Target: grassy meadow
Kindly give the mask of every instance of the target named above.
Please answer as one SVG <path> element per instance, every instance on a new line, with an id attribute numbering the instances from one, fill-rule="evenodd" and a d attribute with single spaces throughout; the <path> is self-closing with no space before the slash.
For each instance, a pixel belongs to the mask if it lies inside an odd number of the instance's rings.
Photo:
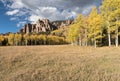
<path id="1" fill-rule="evenodd" d="M 117 47 L 110 47 L 112 48 L 106 47 L 96 48 L 96 49 L 92 47 L 81 47 L 77 46 L 61 45 L 56 45 L 54 46 L 20 46 L 0 47 L 0 81 L 120 81 L 120 47 L 116 48 Z"/>

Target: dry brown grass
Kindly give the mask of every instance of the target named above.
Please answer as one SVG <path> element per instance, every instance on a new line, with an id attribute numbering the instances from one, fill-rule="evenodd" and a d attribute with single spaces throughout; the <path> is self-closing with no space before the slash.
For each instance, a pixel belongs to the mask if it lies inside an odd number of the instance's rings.
<path id="1" fill-rule="evenodd" d="M 62 46 L 33 46 L 25 47 L 27 46 L 15 47 L 0 47 L 0 81 L 120 81 L 120 48 L 116 48 L 114 47 L 110 48 L 106 47 L 100 48 L 95 49 L 91 47 L 85 47 L 71 46 L 63 45 L 65 46 L 60 45 Z"/>

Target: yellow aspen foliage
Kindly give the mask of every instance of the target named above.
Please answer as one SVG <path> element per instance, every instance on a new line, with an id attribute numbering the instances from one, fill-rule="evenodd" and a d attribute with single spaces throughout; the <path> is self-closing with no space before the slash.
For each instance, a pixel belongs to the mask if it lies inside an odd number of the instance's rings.
<path id="1" fill-rule="evenodd" d="M 14 39 L 15 35 L 16 34 L 11 33 L 10 35 L 9 33 L 8 40 L 8 44 L 11 45 L 15 45 Z"/>
<path id="2" fill-rule="evenodd" d="M 4 40 L 5 39 L 4 36 L 0 35 L 0 45 L 2 45 L 2 43 Z"/>

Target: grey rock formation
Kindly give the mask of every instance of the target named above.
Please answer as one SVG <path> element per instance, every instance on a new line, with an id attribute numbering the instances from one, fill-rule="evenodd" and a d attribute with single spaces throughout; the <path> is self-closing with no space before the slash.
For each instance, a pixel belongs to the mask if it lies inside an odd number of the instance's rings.
<path id="1" fill-rule="evenodd" d="M 40 19 L 35 23 L 37 24 L 31 24 L 29 23 L 25 25 L 23 29 L 19 29 L 21 30 L 18 32 L 23 33 L 29 33 L 27 34 L 32 33 L 38 33 L 52 31 L 58 29 L 61 27 L 64 27 L 69 25 L 73 22 L 71 20 L 61 21 L 57 21 L 51 22 L 47 19 L 40 20 Z"/>
<path id="2" fill-rule="evenodd" d="M 56 26 L 57 26 L 57 28 L 65 27 L 66 26 L 70 26 L 68 25 L 72 24 L 73 20 L 66 20 L 62 21 L 53 21 L 52 24 Z"/>

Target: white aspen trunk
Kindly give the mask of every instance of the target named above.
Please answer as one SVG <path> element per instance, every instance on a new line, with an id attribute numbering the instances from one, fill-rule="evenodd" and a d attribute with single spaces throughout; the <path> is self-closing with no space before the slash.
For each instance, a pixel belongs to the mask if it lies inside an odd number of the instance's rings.
<path id="1" fill-rule="evenodd" d="M 87 45 L 88 41 L 87 33 L 87 29 L 85 29 L 85 37 L 86 39 L 85 44 L 87 47 L 88 43 Z"/>
<path id="2" fill-rule="evenodd" d="M 80 36 L 79 39 L 79 45 L 82 46 L 82 41 Z"/>
<path id="3" fill-rule="evenodd" d="M 118 40 L 119 42 L 118 33 L 118 28 L 116 31 L 116 39 L 115 40 L 116 46 L 117 48 L 119 43 Z"/>
<path id="4" fill-rule="evenodd" d="M 2 42 L 0 40 L 0 46 L 2 46 Z"/>
<path id="5" fill-rule="evenodd" d="M 108 37 L 109 47 L 111 47 L 111 37 L 110 33 L 108 33 Z"/>
<path id="6" fill-rule="evenodd" d="M 79 46 L 82 46 L 82 42 L 80 34 L 79 33 L 78 41 L 79 42 L 77 42 Z"/>
<path id="7" fill-rule="evenodd" d="M 116 29 L 116 37 L 115 44 L 116 42 L 116 47 L 118 47 L 119 43 L 119 39 L 118 30 L 118 26 Z M 117 20 L 118 23 L 118 18 L 116 18 Z"/>
<path id="8" fill-rule="evenodd" d="M 26 40 L 26 45 L 27 47 L 28 40 Z"/>
<path id="9" fill-rule="evenodd" d="M 95 40 L 96 35 L 94 35 L 94 47 L 96 48 L 97 47 L 96 42 L 96 38 Z"/>
<path id="10" fill-rule="evenodd" d="M 73 47 L 74 44 L 72 40 L 71 44 Z"/>
<path id="11" fill-rule="evenodd" d="M 94 47 L 96 48 L 97 47 L 96 40 L 95 38 L 94 43 Z"/>
<path id="12" fill-rule="evenodd" d="M 111 35 L 109 29 L 110 31 L 110 26 L 109 21 L 107 21 L 108 27 L 107 25 L 108 29 L 108 42 L 110 48 L 111 46 Z"/>

